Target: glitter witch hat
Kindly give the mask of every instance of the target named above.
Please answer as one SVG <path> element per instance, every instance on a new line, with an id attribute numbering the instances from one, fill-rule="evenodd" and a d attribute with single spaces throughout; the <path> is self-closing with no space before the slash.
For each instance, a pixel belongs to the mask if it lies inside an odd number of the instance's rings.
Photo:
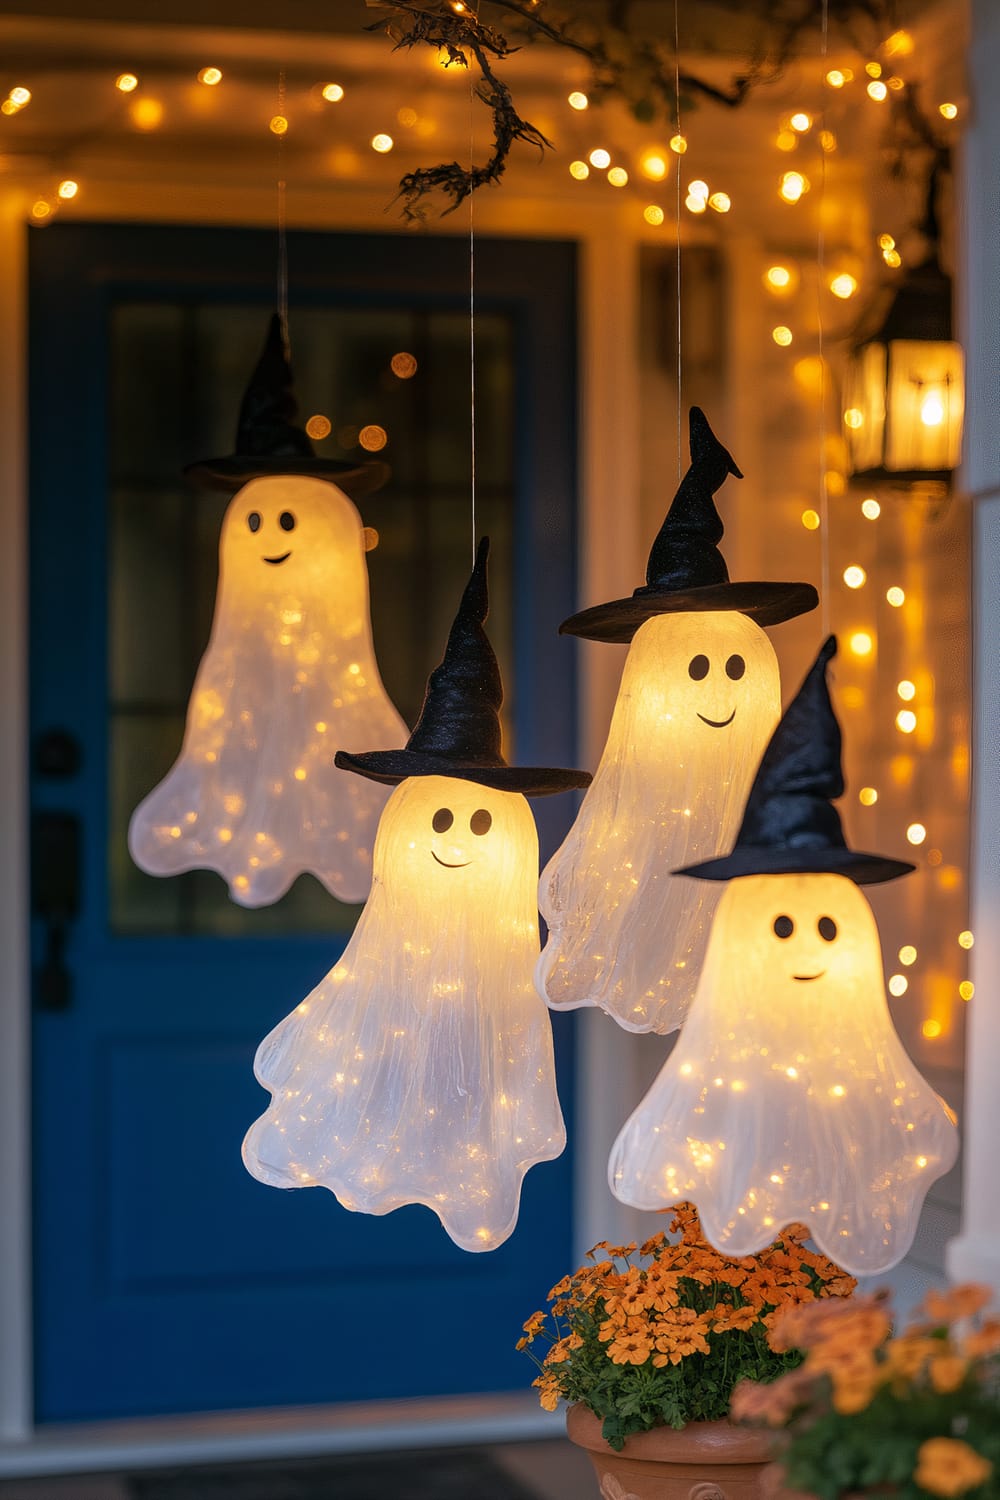
<path id="1" fill-rule="evenodd" d="M 392 786 L 410 777 L 437 775 L 463 779 L 500 790 L 539 796 L 588 786 L 592 778 L 586 771 L 539 767 L 510 767 L 502 756 L 499 712 L 504 696 L 497 659 L 483 627 L 488 611 L 487 560 L 490 540 L 484 536 L 479 545 L 475 563 L 450 632 L 443 660 L 430 675 L 420 717 L 404 749 L 352 753 L 337 751 L 335 765 Z"/>
<path id="2" fill-rule="evenodd" d="M 845 875 L 859 885 L 882 883 L 914 871 L 914 864 L 847 847 L 838 813 L 831 800 L 844 794 L 841 730 L 830 701 L 825 669 L 838 650 L 835 635 L 828 636 L 797 694 L 784 713 L 765 752 L 748 797 L 741 827 L 731 853 L 673 872 L 721 882 L 746 875 L 825 872 Z"/>
<path id="3" fill-rule="evenodd" d="M 272 314 L 265 345 L 246 390 L 240 407 L 234 454 L 200 461 L 186 467 L 183 473 L 193 481 L 214 489 L 234 492 L 252 479 L 280 475 L 303 475 L 328 480 L 353 497 L 372 492 L 389 480 L 389 465 L 377 460 L 350 462 L 317 456 L 305 430 L 296 423 L 298 409 L 293 387 L 293 376 L 280 316 Z"/>
<path id="4" fill-rule="evenodd" d="M 561 623 L 560 632 L 611 643 L 628 643 L 645 620 L 669 612 L 733 611 L 745 614 L 762 626 L 773 625 L 816 608 L 819 595 L 811 584 L 757 581 L 731 583 L 726 563 L 718 547 L 725 531 L 712 498 L 727 476 L 743 477 L 727 450 L 718 442 L 702 410 L 696 406 L 690 410 L 690 443 L 691 461 L 649 554 L 645 585 L 636 589 L 632 596 L 587 608 Z"/>

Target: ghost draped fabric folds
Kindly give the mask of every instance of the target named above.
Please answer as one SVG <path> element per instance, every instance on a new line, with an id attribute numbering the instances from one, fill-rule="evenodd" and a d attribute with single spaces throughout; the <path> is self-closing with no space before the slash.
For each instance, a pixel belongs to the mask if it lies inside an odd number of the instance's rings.
<path id="1" fill-rule="evenodd" d="M 151 875 L 168 876 L 196 868 L 214 869 L 226 880 L 232 900 L 246 907 L 260 907 L 278 900 L 301 872 L 312 872 L 340 901 L 363 901 L 369 889 L 375 828 L 388 794 L 384 789 L 335 768 L 333 752 L 377 743 L 403 745 L 407 730 L 384 690 L 374 652 L 362 521 L 354 504 L 335 484 L 312 475 L 278 475 L 253 479 L 238 490 L 225 512 L 220 539 L 219 581 L 211 636 L 190 697 L 182 752 L 166 777 L 138 807 L 131 820 L 128 846 L 137 865 Z"/>

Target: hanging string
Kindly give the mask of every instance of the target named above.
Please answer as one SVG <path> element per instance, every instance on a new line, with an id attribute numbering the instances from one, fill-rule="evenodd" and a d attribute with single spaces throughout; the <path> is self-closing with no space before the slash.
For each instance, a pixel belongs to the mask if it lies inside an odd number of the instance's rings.
<path id="1" fill-rule="evenodd" d="M 820 590 L 822 633 L 824 640 L 830 632 L 829 590 L 830 586 L 830 561 L 829 500 L 826 481 L 826 383 L 823 304 L 825 269 L 825 242 L 824 215 L 826 180 L 825 104 L 820 113 L 820 177 L 818 207 L 817 259 L 817 293 L 818 353 L 820 376 L 819 444 L 819 498 L 821 558 L 821 586 Z M 822 72 L 825 80 L 828 45 L 828 0 L 822 0 L 821 55 L 823 63 Z"/>
<path id="2" fill-rule="evenodd" d="M 277 226 L 278 236 L 277 259 L 277 308 L 283 341 L 287 352 L 289 348 L 288 317 L 288 273 L 287 250 L 286 195 L 284 144 L 284 129 L 276 134 L 278 157 L 277 184 Z M 277 118 L 285 120 L 286 84 L 285 68 L 281 68 L 278 77 L 277 102 Z"/>
<path id="3" fill-rule="evenodd" d="M 675 249 L 676 271 L 676 326 L 677 348 L 677 479 L 679 484 L 682 476 L 682 418 L 683 406 L 682 383 L 682 307 L 681 303 L 682 283 L 681 238 L 681 183 L 680 179 L 681 153 L 678 151 L 675 178 Z M 674 71 L 675 93 L 675 131 L 679 144 L 682 137 L 680 93 L 679 46 L 679 0 L 674 0 Z"/>
<path id="4" fill-rule="evenodd" d="M 469 161 L 470 181 L 469 204 L 469 317 L 470 339 L 470 468 L 472 561 L 475 566 L 477 537 L 476 502 L 476 352 L 475 329 L 475 241 L 474 208 L 475 195 L 471 185 L 475 169 L 474 127 L 475 117 L 475 85 L 470 67 L 469 72 Z M 478 21 L 479 4 L 477 0 L 475 12 Z"/>

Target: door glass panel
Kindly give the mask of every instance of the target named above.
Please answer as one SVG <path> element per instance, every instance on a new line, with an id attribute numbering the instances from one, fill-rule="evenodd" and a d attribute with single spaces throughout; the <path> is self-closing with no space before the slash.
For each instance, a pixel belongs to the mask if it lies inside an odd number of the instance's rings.
<path id="1" fill-rule="evenodd" d="M 229 901 L 223 880 L 211 871 L 158 880 L 136 869 L 125 843 L 130 812 L 173 765 L 183 736 L 187 698 L 210 631 L 215 596 L 219 528 L 229 496 L 188 486 L 180 475 L 185 463 L 231 452 L 240 400 L 263 343 L 267 315 L 260 305 L 120 302 L 112 311 L 109 455 L 109 926 L 119 934 L 237 934 L 350 929 L 358 909 L 335 902 L 313 877 L 303 876 L 276 906 L 247 912 Z M 378 533 L 377 547 L 368 553 L 374 638 L 383 681 L 404 719 L 412 726 L 419 712 L 427 675 L 439 658 L 471 562 L 469 342 L 467 312 L 310 308 L 289 315 L 300 421 L 318 413 L 330 419 L 330 435 L 314 445 L 321 456 L 353 460 L 364 454 L 358 437 L 365 426 L 380 426 L 389 437 L 382 454 L 394 471 L 385 489 L 358 502 L 364 522 Z M 514 759 L 512 642 L 513 426 L 513 331 L 508 316 L 479 312 L 476 322 L 476 500 L 478 533 L 491 535 L 491 635 L 508 692 L 504 710 L 504 752 Z M 412 354 L 417 368 L 408 379 L 393 373 L 391 361 L 399 353 Z"/>

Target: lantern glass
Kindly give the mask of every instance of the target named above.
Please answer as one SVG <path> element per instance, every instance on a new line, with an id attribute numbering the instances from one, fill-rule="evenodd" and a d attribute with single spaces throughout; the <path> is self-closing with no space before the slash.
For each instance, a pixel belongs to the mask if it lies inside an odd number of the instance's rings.
<path id="1" fill-rule="evenodd" d="M 671 612 L 649 619 L 638 629 L 629 650 L 603 758 L 569 835 L 541 876 L 539 903 L 551 931 L 536 976 L 540 991 L 555 1010 L 598 1004 L 628 1030 L 668 1032 L 681 1025 L 693 996 L 720 890 L 713 883 L 675 880 L 671 870 L 724 852 L 734 841 L 754 774 L 780 715 L 779 669 L 773 648 L 763 630 L 740 612 Z"/>
<path id="2" fill-rule="evenodd" d="M 958 1150 L 954 1116 L 915 1069 L 894 1031 L 885 996 L 879 937 L 873 913 L 860 889 L 843 875 L 823 874 L 753 875 L 729 882 L 719 905 L 698 990 L 682 1035 L 653 1085 L 618 1137 L 608 1170 L 615 1195 L 638 1208 L 656 1209 L 685 1198 L 696 1202 L 709 1241 L 731 1256 L 757 1253 L 789 1222 L 804 1221 L 821 1249 L 854 1274 L 880 1273 L 901 1260 L 912 1242 L 923 1199 L 931 1183 L 952 1166 Z"/>
<path id="3" fill-rule="evenodd" d="M 152 875 L 172 875 L 195 868 L 215 869 L 226 879 L 232 900 L 249 907 L 271 904 L 306 870 L 314 874 L 342 901 L 361 901 L 369 890 L 374 832 L 388 793 L 385 788 L 334 767 L 335 751 L 401 747 L 408 732 L 382 686 L 372 640 L 362 522 L 355 506 L 335 485 L 313 477 L 279 476 L 251 480 L 231 500 L 221 526 L 218 588 L 211 636 L 191 693 L 182 750 L 169 774 L 136 809 L 129 828 L 129 848 L 137 865 Z"/>
<path id="4" fill-rule="evenodd" d="M 844 425 L 851 471 L 859 476 L 880 472 L 916 480 L 923 474 L 940 478 L 959 466 L 964 412 L 964 362 L 961 346 L 951 341 L 894 339 L 886 343 L 870 342 L 856 351 L 849 368 L 844 391 Z"/>
<path id="5" fill-rule="evenodd" d="M 550 1022 L 531 980 L 539 943 L 535 893 L 539 844 L 527 799 L 452 777 L 406 779 L 391 795 L 377 832 L 372 893 L 343 956 L 309 997 L 260 1044 L 255 1064 L 256 1077 L 272 1094 L 271 1105 L 246 1136 L 243 1158 L 252 1175 L 276 1187 L 326 1186 L 347 1209 L 382 1214 L 407 1203 L 423 1203 L 437 1213 L 451 1238 L 468 1251 L 490 1250 L 506 1240 L 516 1223 L 521 1182 L 530 1165 L 559 1156 L 566 1141 L 556 1090 Z"/>

